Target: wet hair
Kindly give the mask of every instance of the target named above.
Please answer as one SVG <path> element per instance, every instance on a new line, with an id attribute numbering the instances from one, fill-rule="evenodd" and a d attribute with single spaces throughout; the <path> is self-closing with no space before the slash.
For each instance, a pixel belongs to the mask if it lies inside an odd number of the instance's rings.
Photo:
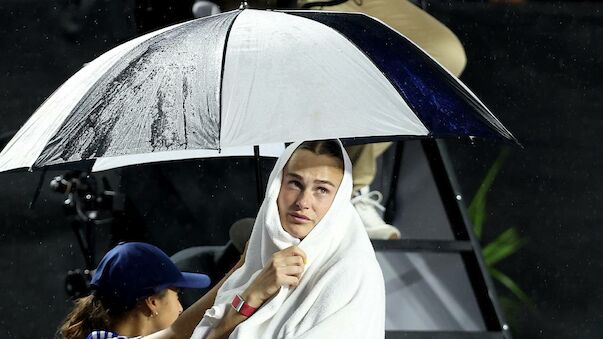
<path id="1" fill-rule="evenodd" d="M 300 144 L 296 150 L 307 150 L 317 155 L 326 155 L 334 157 L 338 159 L 343 167 L 343 155 L 342 150 L 338 141 L 334 139 L 327 140 L 306 141 Z"/>
<path id="2" fill-rule="evenodd" d="M 132 306 L 128 306 L 118 305 L 114 302 L 110 302 L 92 293 L 91 295 L 77 299 L 72 310 L 66 317 L 58 329 L 55 338 L 60 339 L 85 339 L 93 330 L 112 330 L 116 321 L 120 320 L 125 314 L 133 309 L 143 301 L 140 301 Z M 154 295 L 161 298 L 167 294 L 167 288 Z"/>

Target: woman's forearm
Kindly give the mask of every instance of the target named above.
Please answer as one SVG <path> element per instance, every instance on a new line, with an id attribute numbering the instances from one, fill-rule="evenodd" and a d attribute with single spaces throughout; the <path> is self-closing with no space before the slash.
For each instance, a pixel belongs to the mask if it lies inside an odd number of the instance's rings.
<path id="1" fill-rule="evenodd" d="M 240 267 L 240 265 L 236 265 L 207 293 L 181 314 L 171 327 L 178 333 L 177 338 L 189 338 L 197 325 L 203 317 L 204 313 L 214 305 L 215 300 L 218 290 L 233 272 Z"/>
<path id="2" fill-rule="evenodd" d="M 287 285 L 293 287 L 297 286 L 306 260 L 305 253 L 295 245 L 274 254 L 269 263 L 267 263 L 260 273 L 240 296 L 252 307 L 259 308 L 267 300 L 279 291 L 280 287 Z M 170 328 L 171 336 L 153 337 L 148 339 L 179 338 L 189 338 L 206 311 L 213 306 L 218 290 L 229 276 L 244 263 L 245 252 L 235 267 L 209 292 L 184 312 Z M 228 338 L 237 326 L 248 318 L 236 312 L 232 307 L 227 307 L 224 315 L 210 331 L 206 338 L 213 339 Z"/>
<path id="3" fill-rule="evenodd" d="M 217 325 L 211 329 L 206 339 L 225 339 L 229 337 L 236 327 L 242 322 L 248 318 L 240 314 L 230 307 L 228 307 L 225 313 L 224 317 L 222 317 Z"/>
<path id="4" fill-rule="evenodd" d="M 241 266 L 239 263 L 228 272 L 215 286 L 181 314 L 172 325 L 168 328 L 145 337 L 149 339 L 189 339 L 198 323 L 201 321 L 206 311 L 212 307 L 215 301 L 216 296 L 219 289 L 230 275 Z"/>
<path id="5" fill-rule="evenodd" d="M 279 291 L 280 287 L 286 285 L 294 287 L 298 285 L 306 260 L 306 256 L 304 252 L 296 246 L 292 246 L 274 254 L 270 260 L 264 267 L 260 273 L 248 287 L 241 294 L 242 299 L 253 308 L 259 308 L 266 301 Z M 228 338 L 230 335 L 239 324 L 248 318 L 240 314 L 231 307 L 227 307 L 224 315 L 214 327 L 209 332 L 207 339 L 219 339 Z"/>
<path id="6" fill-rule="evenodd" d="M 242 315 L 228 305 L 224 315 L 219 321 L 218 324 L 211 329 L 206 339 L 227 339 L 234 330 L 241 322 L 245 321 L 248 317 Z M 258 309 L 265 301 L 255 293 L 247 291 L 242 293 L 243 299 L 251 306 Z"/>

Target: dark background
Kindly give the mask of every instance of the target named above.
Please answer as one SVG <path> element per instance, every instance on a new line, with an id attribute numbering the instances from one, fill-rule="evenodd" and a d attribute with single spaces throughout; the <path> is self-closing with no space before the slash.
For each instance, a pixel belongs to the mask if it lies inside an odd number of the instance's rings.
<path id="1" fill-rule="evenodd" d="M 521 308 L 508 316 L 520 337 L 529 338 L 603 338 L 603 288 L 601 282 L 603 267 L 603 235 L 601 214 L 603 181 L 603 158 L 599 147 L 602 141 L 603 66 L 600 61 L 603 54 L 603 5 L 591 3 L 528 3 L 515 5 L 464 3 L 450 3 L 432 7 L 431 13 L 447 24 L 459 37 L 466 49 L 468 64 L 462 78 L 522 142 L 526 149 L 513 149 L 488 197 L 489 213 L 484 236 L 491 238 L 506 228 L 514 226 L 529 240 L 528 245 L 514 256 L 501 263 L 501 270 L 514 279 L 535 302 L 535 309 Z M 480 177 L 498 154 L 497 148 L 485 145 L 469 146 L 449 143 L 459 181 L 465 194 L 471 196 L 477 187 Z"/>
<path id="2" fill-rule="evenodd" d="M 535 307 L 522 306 L 509 309 L 507 315 L 517 338 L 603 338 L 602 239 L 602 159 L 600 150 L 603 100 L 602 66 L 603 44 L 603 5 L 595 3 L 529 2 L 514 3 L 428 2 L 427 11 L 448 25 L 464 44 L 469 62 L 462 79 L 518 138 L 526 148 L 513 148 L 488 196 L 488 217 L 483 239 L 487 241 L 509 227 L 516 227 L 530 243 L 498 266 L 531 297 Z M 60 84 L 87 62 L 117 44 L 159 24 L 183 20 L 188 16 L 191 1 L 165 2 L 161 6 L 149 1 L 98 1 L 85 16 L 69 10 L 69 1 L 4 0 L 0 4 L 0 107 L 0 136 L 2 145 Z M 61 171 L 49 171 L 44 178 L 41 193 L 33 209 L 27 208 L 43 173 L 1 173 L 0 178 L 0 336 L 7 338 L 50 338 L 70 304 L 62 287 L 66 271 L 85 265 L 61 208 L 63 196 L 47 189 L 47 182 Z M 256 190 L 245 183 L 254 180 L 245 159 L 232 162 L 197 161 L 129 168 L 104 174 L 127 195 L 135 198 L 135 208 L 148 225 L 145 237 L 171 254 L 188 245 L 225 243 L 229 224 L 241 217 L 254 215 Z M 463 193 L 468 199 L 475 193 L 486 172 L 503 146 L 484 141 L 471 142 L 451 140 L 446 143 Z M 102 255 L 109 244 L 108 229 L 99 229 L 97 254 Z M 499 295 L 509 295 L 503 288 L 499 288 Z"/>

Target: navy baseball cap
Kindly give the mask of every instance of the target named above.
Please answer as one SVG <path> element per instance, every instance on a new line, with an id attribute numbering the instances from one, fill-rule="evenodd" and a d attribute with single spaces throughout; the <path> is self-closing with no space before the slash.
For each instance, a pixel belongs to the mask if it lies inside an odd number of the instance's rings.
<path id="1" fill-rule="evenodd" d="M 139 242 L 125 242 L 117 245 L 104 256 L 98 266 L 92 278 L 91 285 L 95 294 L 114 305 L 120 305 L 126 308 L 132 308 L 139 300 L 157 293 L 167 288 L 207 288 L 210 284 L 210 278 L 204 274 L 181 272 L 166 254 L 158 248 L 150 244 Z"/>

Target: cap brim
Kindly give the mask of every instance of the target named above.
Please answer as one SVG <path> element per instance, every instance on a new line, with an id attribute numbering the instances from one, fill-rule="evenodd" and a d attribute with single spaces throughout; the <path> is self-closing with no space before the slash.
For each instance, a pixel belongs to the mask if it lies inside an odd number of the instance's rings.
<path id="1" fill-rule="evenodd" d="M 173 287 L 182 288 L 196 288 L 200 289 L 208 287 L 211 283 L 211 280 L 208 275 L 197 273 L 182 272 L 183 279 L 172 285 Z"/>

